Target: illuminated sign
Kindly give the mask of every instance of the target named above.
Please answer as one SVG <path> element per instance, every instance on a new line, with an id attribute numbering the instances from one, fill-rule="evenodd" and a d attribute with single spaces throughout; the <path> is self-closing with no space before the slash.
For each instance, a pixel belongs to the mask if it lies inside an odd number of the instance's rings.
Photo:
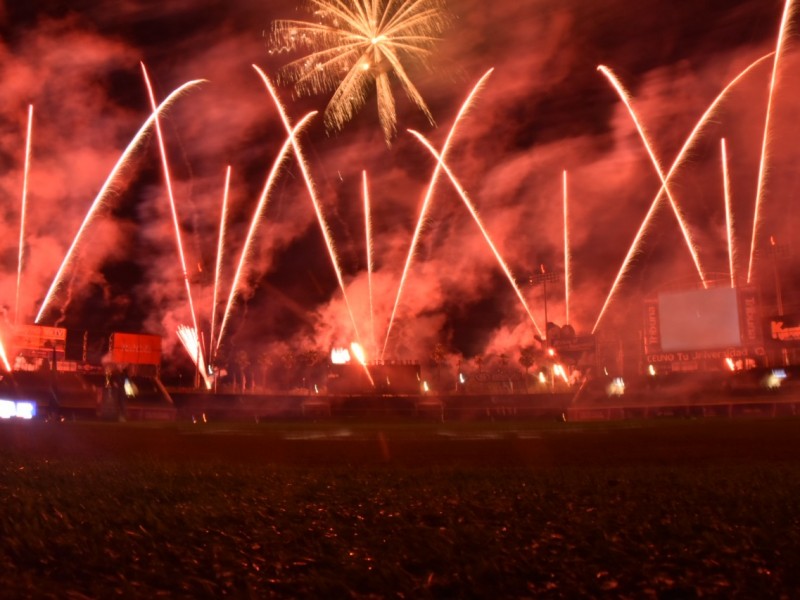
<path id="1" fill-rule="evenodd" d="M 659 352 L 645 355 L 648 363 L 658 364 L 682 362 L 705 361 L 724 361 L 729 358 L 733 360 L 747 358 L 763 357 L 765 353 L 763 346 L 758 346 L 754 347 L 731 347 L 726 349 L 708 350 L 677 351 L 671 352 Z"/>
<path id="2" fill-rule="evenodd" d="M 658 306 L 658 301 L 654 299 L 645 300 L 645 325 L 644 341 L 646 353 L 661 351 Z"/>
<path id="3" fill-rule="evenodd" d="M 63 352 L 65 346 L 67 329 L 58 327 L 50 327 L 35 325 L 18 325 L 14 327 L 13 341 L 11 345 L 18 350 L 51 350 L 54 348 Z"/>
<path id="4" fill-rule="evenodd" d="M 796 342 L 800 341 L 800 315 L 794 314 L 792 315 L 785 315 L 772 317 L 768 319 L 768 328 L 770 339 L 786 342 Z"/>
<path id="5" fill-rule="evenodd" d="M 0 399 L 0 419 L 20 418 L 26 420 L 32 419 L 36 414 L 36 403 L 29 401 L 15 401 L 3 399 Z"/>
<path id="6" fill-rule="evenodd" d="M 596 350 L 596 341 L 594 335 L 587 335 L 583 336 L 580 336 L 564 338 L 556 338 L 552 340 L 551 344 L 559 353 L 578 352 L 592 352 Z"/>

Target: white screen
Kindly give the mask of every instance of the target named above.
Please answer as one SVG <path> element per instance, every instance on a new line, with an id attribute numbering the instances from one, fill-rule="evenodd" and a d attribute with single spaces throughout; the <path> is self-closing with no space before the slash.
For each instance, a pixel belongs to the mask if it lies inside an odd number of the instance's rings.
<path id="1" fill-rule="evenodd" d="M 736 290 L 731 288 L 713 288 L 688 291 L 664 293 L 659 294 L 659 315 L 662 350 L 667 351 L 718 349 L 741 345 L 738 305 Z"/>

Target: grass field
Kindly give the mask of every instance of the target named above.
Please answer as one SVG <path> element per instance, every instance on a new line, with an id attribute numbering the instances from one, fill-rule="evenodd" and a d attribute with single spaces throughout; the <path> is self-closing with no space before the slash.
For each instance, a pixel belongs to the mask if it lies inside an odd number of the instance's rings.
<path id="1" fill-rule="evenodd" d="M 427 422 L 289 422 L 253 424 L 0 423 L 0 556 L 2 597 L 104 598 L 113 597 L 385 597 L 389 598 L 490 597 L 796 597 L 800 579 L 800 419 L 736 420 L 664 420 L 587 424 L 513 421 L 447 424 Z"/>

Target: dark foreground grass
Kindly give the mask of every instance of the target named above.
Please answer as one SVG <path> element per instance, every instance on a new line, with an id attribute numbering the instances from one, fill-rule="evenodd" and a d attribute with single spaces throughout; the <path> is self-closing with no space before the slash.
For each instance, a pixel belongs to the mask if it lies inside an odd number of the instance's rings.
<path id="1" fill-rule="evenodd" d="M 795 597 L 800 583 L 800 421 L 677 422 L 585 427 L 524 424 L 348 426 L 344 435 L 341 423 L 195 429 L 178 426 L 149 427 L 109 424 L 13 425 L 0 427 L 0 565 L 2 597 L 393 597 L 633 597 Z"/>

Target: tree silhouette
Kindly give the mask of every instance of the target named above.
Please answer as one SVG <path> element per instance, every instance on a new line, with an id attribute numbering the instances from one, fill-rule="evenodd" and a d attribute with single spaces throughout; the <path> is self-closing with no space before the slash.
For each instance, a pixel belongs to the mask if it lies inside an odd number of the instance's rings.
<path id="1" fill-rule="evenodd" d="M 525 346 L 520 349 L 519 363 L 525 368 L 525 380 L 526 392 L 527 388 L 529 375 L 529 369 L 535 364 L 536 352 L 535 348 L 532 346 Z"/>

